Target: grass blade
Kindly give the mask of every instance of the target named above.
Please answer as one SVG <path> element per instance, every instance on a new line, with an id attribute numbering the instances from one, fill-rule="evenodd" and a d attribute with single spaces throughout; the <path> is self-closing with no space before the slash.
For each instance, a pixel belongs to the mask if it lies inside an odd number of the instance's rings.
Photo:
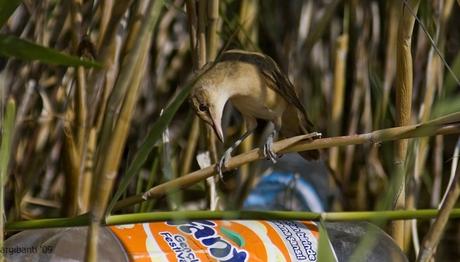
<path id="1" fill-rule="evenodd" d="M 336 257 L 332 248 L 331 242 L 328 235 L 326 228 L 323 223 L 322 221 L 318 222 L 320 237 L 319 235 L 318 254 L 318 261 L 321 262 L 326 262 L 337 261 Z"/>
<path id="2" fill-rule="evenodd" d="M 445 94 L 449 94 L 454 91 L 456 86 L 457 86 L 457 83 L 454 76 L 451 74 L 446 74 L 444 81 L 444 92 Z M 452 63 L 452 70 L 457 77 L 458 78 L 460 78 L 460 51 L 456 56 Z"/>
<path id="3" fill-rule="evenodd" d="M 29 41 L 12 36 L 4 35 L 0 35 L 0 56 L 13 57 L 18 58 L 24 60 L 38 60 L 45 63 L 61 65 L 73 66 L 96 67 L 100 68 L 102 65 L 95 61 L 88 60 L 73 56 L 63 53 L 51 48 L 44 47 Z"/>
<path id="4" fill-rule="evenodd" d="M 449 95 L 451 96 L 441 99 L 440 99 L 435 103 L 433 108 L 432 119 L 442 116 L 460 111 L 460 96 L 456 95 Z"/>
<path id="5" fill-rule="evenodd" d="M 153 125 L 150 130 L 141 146 L 135 155 L 126 173 L 123 177 L 121 181 L 117 191 L 111 201 L 109 205 L 107 211 L 108 215 L 116 203 L 128 186 L 132 178 L 138 173 L 150 154 L 158 140 L 161 138 L 164 131 L 168 126 L 177 111 L 187 97 L 193 85 L 199 77 L 197 77 L 194 81 L 180 91 L 176 97 L 172 101 L 169 106 L 165 109 L 163 113 Z"/>

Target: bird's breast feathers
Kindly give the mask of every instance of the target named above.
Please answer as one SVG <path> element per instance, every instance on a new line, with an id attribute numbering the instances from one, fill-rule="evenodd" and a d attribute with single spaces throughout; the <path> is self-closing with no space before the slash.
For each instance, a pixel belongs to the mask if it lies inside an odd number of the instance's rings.
<path id="1" fill-rule="evenodd" d="M 279 96 L 275 94 L 269 95 L 270 94 L 260 95 L 254 94 L 256 95 L 234 96 L 229 100 L 235 108 L 242 114 L 262 119 L 271 120 L 281 116 L 286 107 L 286 101 Z"/>

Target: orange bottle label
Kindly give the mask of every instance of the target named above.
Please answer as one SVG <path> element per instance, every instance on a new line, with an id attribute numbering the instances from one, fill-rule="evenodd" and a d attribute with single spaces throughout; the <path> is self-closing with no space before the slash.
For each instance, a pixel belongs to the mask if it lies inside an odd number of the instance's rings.
<path id="1" fill-rule="evenodd" d="M 112 230 L 120 240 L 133 261 L 226 261 L 230 262 L 245 261 L 317 261 L 318 228 L 315 223 L 308 221 L 267 221 L 245 220 L 200 220 L 198 221 L 176 221 L 158 222 L 115 226 L 111 226 Z"/>

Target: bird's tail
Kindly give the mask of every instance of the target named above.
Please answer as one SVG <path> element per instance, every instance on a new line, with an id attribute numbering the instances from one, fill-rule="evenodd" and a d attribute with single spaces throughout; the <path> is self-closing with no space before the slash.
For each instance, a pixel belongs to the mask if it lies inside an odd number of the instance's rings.
<path id="1" fill-rule="evenodd" d="M 283 115 L 282 123 L 282 127 L 280 132 L 283 137 L 291 137 L 311 133 L 315 131 L 313 124 L 309 120 L 307 115 L 299 110 L 294 106 L 290 105 L 285 111 Z M 318 160 L 320 157 L 320 151 L 316 149 L 314 150 L 310 150 L 306 151 L 298 152 L 303 158 L 309 161 L 314 160 Z"/>

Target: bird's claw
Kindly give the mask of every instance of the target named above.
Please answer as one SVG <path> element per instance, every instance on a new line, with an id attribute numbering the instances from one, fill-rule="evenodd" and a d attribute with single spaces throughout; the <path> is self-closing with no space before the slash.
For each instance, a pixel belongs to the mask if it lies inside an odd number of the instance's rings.
<path id="1" fill-rule="evenodd" d="M 264 156 L 265 158 L 270 160 L 274 163 L 278 162 L 277 161 L 276 159 L 279 157 L 271 148 L 272 147 L 267 146 L 267 144 L 264 145 L 264 151 L 263 149 Z"/>
<path id="2" fill-rule="evenodd" d="M 219 176 L 220 180 L 223 181 L 223 172 L 229 159 L 231 158 L 231 150 L 227 150 L 224 154 L 220 159 L 217 165 L 216 166 L 216 171 Z"/>
<path id="3" fill-rule="evenodd" d="M 224 158 L 221 158 L 216 166 L 216 171 L 219 176 L 220 180 L 223 180 L 223 170 L 225 165 L 223 159 Z"/>
<path id="4" fill-rule="evenodd" d="M 322 133 L 318 132 L 312 132 L 311 134 L 310 132 L 311 138 L 312 139 L 318 139 L 322 138 Z"/>
<path id="5" fill-rule="evenodd" d="M 273 143 L 272 139 L 269 138 L 265 144 L 264 143 L 263 152 L 265 158 L 271 160 L 273 164 L 277 162 L 277 158 L 279 158 L 279 156 L 278 154 L 274 152 L 272 147 Z"/>

